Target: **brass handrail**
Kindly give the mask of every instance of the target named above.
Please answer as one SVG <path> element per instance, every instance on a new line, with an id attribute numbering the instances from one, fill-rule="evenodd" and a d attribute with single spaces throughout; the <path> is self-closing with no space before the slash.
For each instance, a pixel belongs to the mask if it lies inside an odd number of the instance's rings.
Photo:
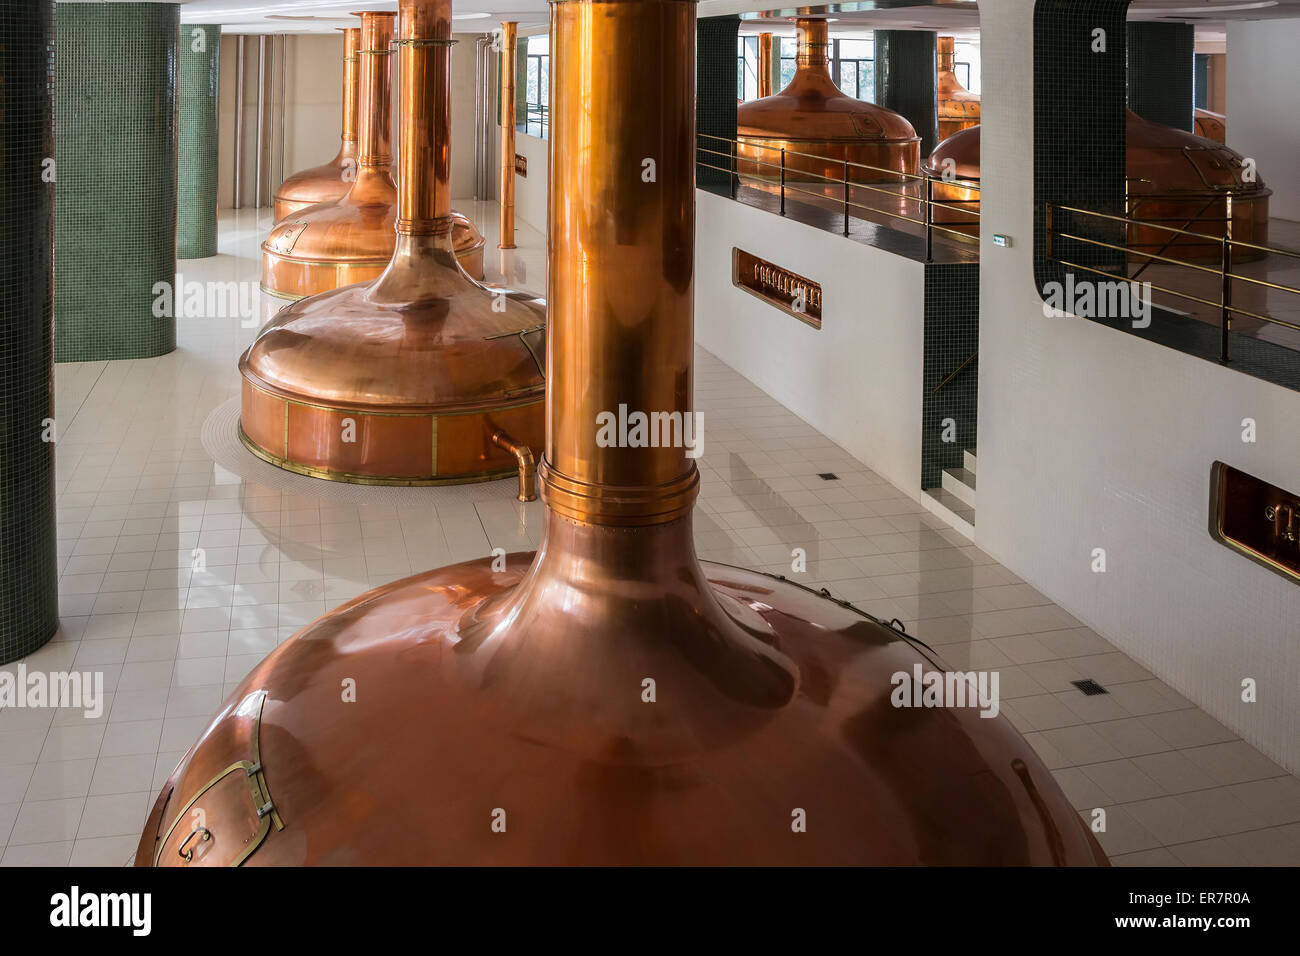
<path id="1" fill-rule="evenodd" d="M 786 196 L 791 193 L 834 204 L 843 210 L 843 235 L 849 235 L 849 209 L 859 210 L 922 227 L 925 241 L 925 262 L 933 261 L 933 236 L 936 231 L 961 242 L 971 242 L 974 237 L 968 232 L 933 222 L 935 209 L 963 214 L 977 221 L 979 216 L 978 199 L 936 200 L 933 196 L 934 177 L 891 169 L 779 147 L 697 132 L 696 168 L 716 171 L 729 177 L 734 200 L 740 180 L 740 157 L 737 149 L 742 145 L 780 154 L 780 162 L 772 162 L 757 156 L 745 157 L 745 163 L 760 170 L 779 171 L 779 179 L 774 179 L 772 185 L 779 184 L 780 214 L 786 216 Z M 832 190 L 818 192 L 791 184 L 788 180 L 787 160 L 790 156 L 810 158 L 824 163 L 837 163 L 842 169 L 842 175 L 837 177 L 810 170 L 799 170 L 800 179 L 812 179 L 824 186 L 839 186 L 843 196 L 834 196 Z M 914 202 L 920 211 L 916 217 L 849 199 L 854 190 L 883 194 L 899 201 L 900 206 Z M 885 175 L 896 181 L 883 183 L 864 183 L 849 178 L 851 168 L 871 171 Z M 936 180 L 944 184 L 975 191 L 980 189 L 978 181 L 953 178 Z M 711 148 L 698 140 L 707 138 L 728 145 L 727 149 Z M 726 166 L 704 161 L 703 155 L 718 157 Z"/>
<path id="2" fill-rule="evenodd" d="M 1221 334 L 1220 361 L 1226 365 L 1230 360 L 1229 347 L 1232 316 L 1244 316 L 1300 332 L 1300 324 L 1252 311 L 1233 304 L 1231 287 L 1237 282 L 1300 296 L 1300 288 L 1233 272 L 1233 249 L 1240 248 L 1300 259 L 1300 251 L 1263 245 L 1232 239 L 1231 195 L 1227 195 L 1226 218 L 1199 221 L 1222 222 L 1225 227 L 1223 236 L 1217 236 L 1196 230 L 1162 225 L 1156 222 L 1060 204 L 1049 204 L 1045 207 L 1048 257 L 1065 267 L 1106 276 L 1115 280 L 1133 282 L 1136 278 L 1069 261 L 1054 254 L 1054 240 L 1065 240 L 1124 253 L 1126 257 L 1140 257 L 1145 259 L 1143 270 L 1154 262 L 1160 262 L 1219 277 L 1219 299 L 1213 300 L 1186 291 L 1148 283 L 1148 287 L 1162 293 L 1219 309 Z M 1180 236 L 1189 236 L 1204 244 L 1218 244 L 1221 250 L 1220 264 L 1216 267 L 1062 231 L 1057 224 L 1057 211 L 1087 216 L 1131 227 L 1162 230 L 1171 234 L 1171 238 L 1161 246 L 1162 253 Z"/>

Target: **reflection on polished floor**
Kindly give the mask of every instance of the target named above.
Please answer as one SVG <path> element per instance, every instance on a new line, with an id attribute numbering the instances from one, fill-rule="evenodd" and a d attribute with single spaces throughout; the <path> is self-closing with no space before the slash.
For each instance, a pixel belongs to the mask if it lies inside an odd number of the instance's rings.
<path id="1" fill-rule="evenodd" d="M 257 321 L 230 314 L 180 318 L 178 351 L 158 359 L 57 366 L 61 632 L 25 663 L 29 668 L 102 670 L 109 699 L 102 716 L 87 720 L 80 711 L 6 710 L 0 713 L 0 864 L 126 864 L 158 787 L 237 681 L 271 649 L 317 615 L 373 586 L 441 564 L 536 545 L 540 504 L 449 489 L 420 489 L 423 504 L 395 503 L 378 488 L 372 501 L 344 500 L 322 482 L 320 495 L 289 493 L 214 464 L 199 436 L 210 413 L 239 395 L 238 357 L 256 332 Z M 1028 737 L 1083 814 L 1106 807 L 1109 825 L 1100 840 L 1117 864 L 1300 864 L 1300 782 L 1038 593 L 717 359 L 700 351 L 696 366 L 697 405 L 707 422 L 696 532 L 701 557 L 779 573 L 852 602 L 880 618 L 898 618 L 955 666 L 999 669 L 1004 712 Z M 257 243 L 269 224 L 269 213 L 247 210 L 222 216 L 222 256 L 182 264 L 186 282 L 257 282 Z M 544 237 L 520 223 L 517 252 L 503 264 L 514 285 L 544 290 Z M 493 205 L 458 200 L 456 207 L 487 229 L 489 281 L 501 278 Z M 1089 677 L 1110 693 L 1086 697 L 1070 683 Z M 791 573 L 793 549 L 807 552 L 807 573 Z"/>

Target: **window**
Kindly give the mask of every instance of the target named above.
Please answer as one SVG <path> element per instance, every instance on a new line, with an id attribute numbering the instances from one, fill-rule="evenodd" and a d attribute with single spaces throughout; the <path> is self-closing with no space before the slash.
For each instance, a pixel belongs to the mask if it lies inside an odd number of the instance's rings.
<path id="1" fill-rule="evenodd" d="M 549 35 L 527 37 L 526 75 L 523 79 L 525 90 L 525 114 L 519 126 L 526 134 L 547 139 L 549 123 Z"/>
<path id="2" fill-rule="evenodd" d="M 836 39 L 832 43 L 833 75 L 841 92 L 856 99 L 871 100 L 874 95 L 874 44 L 873 40 L 853 39 Z"/>

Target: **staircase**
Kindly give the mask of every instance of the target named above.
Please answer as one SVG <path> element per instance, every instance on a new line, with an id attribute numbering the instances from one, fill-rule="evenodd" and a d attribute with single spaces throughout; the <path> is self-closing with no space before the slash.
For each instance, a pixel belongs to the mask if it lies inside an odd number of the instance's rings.
<path id="1" fill-rule="evenodd" d="M 943 519 L 967 538 L 974 540 L 977 458 L 974 450 L 964 450 L 963 466 L 945 469 L 942 475 L 942 484 L 940 488 L 927 489 L 922 492 L 922 504 L 929 510 Z"/>

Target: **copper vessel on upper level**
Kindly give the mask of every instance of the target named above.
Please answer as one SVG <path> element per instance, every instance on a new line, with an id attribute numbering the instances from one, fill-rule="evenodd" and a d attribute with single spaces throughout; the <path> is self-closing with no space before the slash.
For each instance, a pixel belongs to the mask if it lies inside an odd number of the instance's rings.
<path id="1" fill-rule="evenodd" d="M 1226 117 L 1222 114 L 1197 107 L 1194 111 L 1194 131 L 1196 135 L 1209 139 L 1221 144 L 1226 143 Z"/>
<path id="2" fill-rule="evenodd" d="M 314 476 L 363 483 L 426 484 L 485 480 L 523 471 L 523 484 L 531 483 L 532 448 L 541 448 L 543 429 L 545 304 L 525 294 L 487 288 L 468 276 L 454 254 L 455 221 L 450 208 L 450 23 L 438 4 L 402 0 L 401 35 L 396 42 L 403 74 L 400 114 L 401 132 L 394 252 L 379 278 L 303 299 L 284 309 L 262 330 L 239 362 L 243 383 L 241 434 L 249 450 L 280 467 Z"/>
<path id="3" fill-rule="evenodd" d="M 1259 245 L 1267 245 L 1270 190 L 1236 150 L 1199 136 L 1147 120 L 1130 110 L 1126 112 L 1126 167 L 1127 217 L 1139 222 L 1128 227 L 1127 244 L 1137 265 L 1149 261 L 1144 252 L 1197 262 L 1219 262 L 1230 199 L 1232 239 Z M 934 198 L 952 208 L 935 208 L 933 221 L 962 232 L 978 235 L 980 127 L 961 131 L 939 145 L 927 160 L 924 173 L 932 179 Z M 1233 261 L 1242 262 L 1262 258 L 1266 253 L 1234 246 Z M 1179 235 L 1161 227 L 1189 230 L 1197 235 Z M 957 178 L 957 182 L 945 181 L 945 172 Z"/>
<path id="4" fill-rule="evenodd" d="M 963 86 L 955 73 L 955 37 L 941 36 L 936 39 L 937 59 L 937 100 L 938 134 L 941 141 L 964 129 L 978 125 L 980 121 L 980 97 Z"/>
<path id="5" fill-rule="evenodd" d="M 795 74 L 788 87 L 775 95 L 742 103 L 737 110 L 737 170 L 741 183 L 761 186 L 780 182 L 783 148 L 786 183 L 800 183 L 800 189 L 840 195 L 840 183 L 847 177 L 851 183 L 878 185 L 898 184 L 897 193 L 916 191 L 902 174 L 918 174 L 920 139 L 907 119 L 895 112 L 841 93 L 830 76 L 827 21 L 802 17 L 797 21 L 798 45 Z M 856 203 L 896 211 L 904 204 L 876 191 L 861 190 L 851 198 Z"/>
<path id="6" fill-rule="evenodd" d="M 241 682 L 163 786 L 138 845 L 137 865 L 456 865 L 982 864 L 1105 865 L 1102 850 L 1029 743 L 1002 717 L 982 718 L 976 707 L 895 705 L 895 676 L 943 670 L 932 650 L 869 616 L 776 577 L 697 560 L 691 518 L 701 479 L 690 441 L 602 441 L 598 416 L 621 407 L 693 421 L 695 3 L 690 0 L 560 0 L 551 5 L 553 109 L 549 228 L 547 430 L 540 473 L 545 507 L 540 550 L 467 562 L 398 581 L 348 601 L 282 644 Z M 646 155 L 659 159 L 654 189 L 635 175 Z M 443 6 L 446 0 L 404 0 L 403 9 Z"/>
<path id="7" fill-rule="evenodd" d="M 262 244 L 262 290 L 279 297 L 292 300 L 378 277 L 394 253 L 398 187 L 393 178 L 390 134 L 393 26 L 395 14 L 388 12 L 363 12 L 359 48 L 360 80 L 357 159 L 353 181 L 343 197 L 299 209 L 277 224 Z M 483 238 L 468 218 L 453 213 L 453 240 L 458 257 L 471 277 L 483 278 Z"/>
<path id="8" fill-rule="evenodd" d="M 274 203 L 274 218 L 277 223 L 294 212 L 320 202 L 337 200 L 346 194 L 351 186 L 357 163 L 357 115 L 358 109 L 360 28 L 347 28 L 342 30 L 344 43 L 343 64 L 341 144 L 338 154 L 328 163 L 297 172 L 284 180 L 275 194 Z"/>

